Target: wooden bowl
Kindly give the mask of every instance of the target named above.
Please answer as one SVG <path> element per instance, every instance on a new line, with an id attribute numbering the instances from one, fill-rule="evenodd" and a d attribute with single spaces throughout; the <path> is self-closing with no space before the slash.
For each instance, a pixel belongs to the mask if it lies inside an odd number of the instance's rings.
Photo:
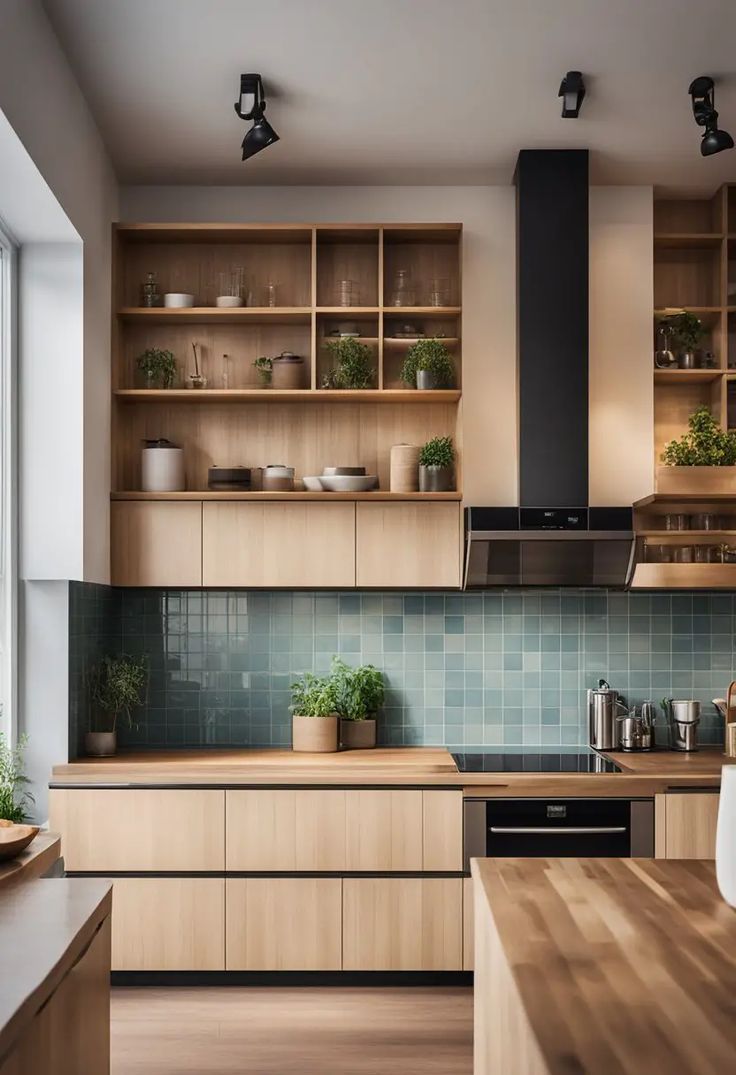
<path id="1" fill-rule="evenodd" d="M 0 820 L 0 861 L 14 858 L 22 852 L 33 840 L 39 831 L 39 826 L 23 824 L 18 824 L 5 820 Z"/>

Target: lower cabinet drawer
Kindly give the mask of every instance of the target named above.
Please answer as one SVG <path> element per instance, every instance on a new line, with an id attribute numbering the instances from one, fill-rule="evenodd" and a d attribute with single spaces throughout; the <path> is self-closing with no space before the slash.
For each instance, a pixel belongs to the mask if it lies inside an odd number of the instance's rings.
<path id="1" fill-rule="evenodd" d="M 343 879 L 343 970 L 462 970 L 462 878 L 347 878 Z"/>
<path id="2" fill-rule="evenodd" d="M 231 878 L 226 881 L 226 932 L 227 970 L 340 970 L 342 965 L 341 908 L 342 879 L 338 878 Z"/>
<path id="3" fill-rule="evenodd" d="M 113 879 L 112 950 L 112 969 L 149 971 L 164 970 L 225 970 L 225 880 L 221 878 L 126 877 Z"/>

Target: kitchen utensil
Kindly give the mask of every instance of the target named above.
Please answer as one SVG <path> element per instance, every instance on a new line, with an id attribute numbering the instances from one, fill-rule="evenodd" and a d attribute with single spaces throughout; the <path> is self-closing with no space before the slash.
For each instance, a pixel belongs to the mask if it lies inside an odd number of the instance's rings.
<path id="1" fill-rule="evenodd" d="M 420 450 L 417 446 L 405 444 L 399 444 L 391 447 L 390 454 L 390 491 L 401 493 L 418 491 L 419 485 L 418 471 Z"/>
<path id="2" fill-rule="evenodd" d="M 251 489 L 251 469 L 243 466 L 236 466 L 226 467 L 214 465 L 208 469 L 208 489 L 215 491 L 246 491 Z"/>
<path id="3" fill-rule="evenodd" d="M 0 823 L 0 860 L 12 859 L 20 854 L 33 840 L 39 832 L 39 827 L 34 825 L 18 824 L 2 819 Z"/>
<path id="4" fill-rule="evenodd" d="M 319 476 L 303 476 L 302 480 L 304 487 L 307 491 L 322 492 L 324 490 Z"/>
<path id="5" fill-rule="evenodd" d="M 589 734 L 589 743 L 595 749 L 609 750 L 617 748 L 618 744 L 619 728 L 617 724 L 617 717 L 622 709 L 627 716 L 628 711 L 625 705 L 619 699 L 618 692 L 610 687 L 606 680 L 600 679 L 597 688 L 588 690 L 587 695 Z"/>
<path id="6" fill-rule="evenodd" d="M 194 295 L 185 293 L 164 293 L 164 307 L 169 308 L 189 308 L 194 306 Z"/>
<path id="7" fill-rule="evenodd" d="M 701 702 L 690 700 L 678 700 L 664 698 L 662 702 L 663 710 L 670 724 L 672 744 L 673 749 L 685 752 L 692 752 L 698 750 L 697 735 L 697 730 L 700 719 Z"/>
<path id="8" fill-rule="evenodd" d="M 141 490 L 147 492 L 170 492 L 183 491 L 186 487 L 183 449 L 164 438 L 142 441 L 141 460 Z"/>
<path id="9" fill-rule="evenodd" d="M 334 476 L 365 476 L 366 472 L 366 467 L 324 467 L 323 470 L 322 475 L 327 477 Z"/>
<path id="10" fill-rule="evenodd" d="M 288 351 L 284 351 L 272 360 L 272 374 L 271 381 L 273 389 L 298 389 L 302 387 L 303 381 L 304 358 Z"/>
<path id="11" fill-rule="evenodd" d="M 378 477 L 374 475 L 321 475 L 320 481 L 324 489 L 334 492 L 366 492 L 378 487 Z"/>
<path id="12" fill-rule="evenodd" d="M 262 481 L 262 491 L 280 492 L 293 491 L 294 483 L 294 468 L 281 465 L 269 465 L 263 470 Z"/>
<path id="13" fill-rule="evenodd" d="M 654 364 L 656 368 L 664 369 L 670 368 L 676 364 L 676 360 L 674 355 L 670 348 L 670 339 L 672 332 L 671 323 L 667 320 L 661 320 L 657 329 L 657 347 L 654 357 Z"/>
<path id="14" fill-rule="evenodd" d="M 618 716 L 617 721 L 620 731 L 620 740 L 621 750 L 629 752 L 651 750 L 654 744 L 653 737 L 653 727 L 651 721 L 651 703 L 644 703 L 639 714 L 635 706 L 631 708 L 626 716 Z"/>

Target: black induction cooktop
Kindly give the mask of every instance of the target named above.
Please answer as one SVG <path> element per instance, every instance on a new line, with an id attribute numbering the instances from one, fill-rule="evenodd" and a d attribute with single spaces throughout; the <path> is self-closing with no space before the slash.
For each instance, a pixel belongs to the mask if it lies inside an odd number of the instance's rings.
<path id="1" fill-rule="evenodd" d="M 573 753 L 565 753 L 534 750 L 514 752 L 452 752 L 452 756 L 460 772 L 502 773 L 506 772 L 525 773 L 614 773 L 622 771 L 618 765 L 591 749 Z"/>

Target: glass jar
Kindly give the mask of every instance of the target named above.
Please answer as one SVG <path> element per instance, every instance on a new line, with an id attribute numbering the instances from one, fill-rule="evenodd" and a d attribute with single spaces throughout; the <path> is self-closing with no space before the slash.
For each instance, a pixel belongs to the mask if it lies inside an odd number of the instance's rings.
<path id="1" fill-rule="evenodd" d="M 664 528 L 668 531 L 681 531 L 689 529 L 690 525 L 690 518 L 687 514 L 677 513 L 669 513 L 664 516 Z"/>
<path id="2" fill-rule="evenodd" d="M 430 282 L 428 301 L 429 306 L 434 307 L 442 307 L 450 305 L 450 283 L 448 278 L 433 278 Z"/>
<path id="3" fill-rule="evenodd" d="M 359 291 L 357 283 L 353 280 L 347 279 L 342 279 L 338 281 L 337 297 L 337 305 L 344 307 L 353 307 L 359 305 Z"/>
<path id="4" fill-rule="evenodd" d="M 694 550 L 693 546 L 682 545 L 673 547 L 672 563 L 688 564 L 692 563 L 694 559 Z"/>
<path id="5" fill-rule="evenodd" d="M 720 558 L 720 547 L 716 545 L 699 544 L 694 547 L 694 563 L 712 563 L 719 562 Z"/>
<path id="6" fill-rule="evenodd" d="M 697 530 L 711 531 L 720 529 L 721 522 L 719 516 L 713 513 L 698 513 L 690 516 L 690 525 L 692 529 Z"/>
<path id="7" fill-rule="evenodd" d="M 416 305 L 416 291 L 408 270 L 400 269 L 395 272 L 390 298 L 389 305 L 396 307 L 410 307 Z"/>

